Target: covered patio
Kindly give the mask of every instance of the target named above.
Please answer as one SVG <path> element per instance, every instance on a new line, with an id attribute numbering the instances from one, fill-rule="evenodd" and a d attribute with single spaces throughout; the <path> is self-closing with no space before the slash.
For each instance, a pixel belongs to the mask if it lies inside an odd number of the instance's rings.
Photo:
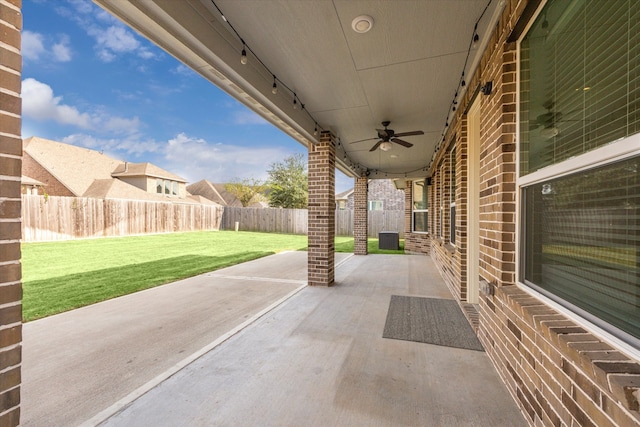
<path id="1" fill-rule="evenodd" d="M 37 321 L 25 325 L 23 425 L 64 425 L 173 426 L 247 425 L 312 426 L 342 425 L 515 426 L 527 424 L 484 352 L 382 337 L 392 295 L 453 299 L 430 258 L 418 255 L 370 255 L 365 257 L 339 253 L 336 259 L 336 285 L 332 288 L 300 287 L 306 275 L 306 252 L 291 252 L 279 254 Z M 65 353 L 55 351 L 59 329 L 66 330 Z M 87 347 L 91 348 L 92 357 L 87 360 Z"/>

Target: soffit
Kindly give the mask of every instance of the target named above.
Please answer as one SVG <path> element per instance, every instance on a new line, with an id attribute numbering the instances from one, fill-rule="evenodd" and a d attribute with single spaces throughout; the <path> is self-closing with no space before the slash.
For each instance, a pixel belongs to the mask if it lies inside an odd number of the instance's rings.
<path id="1" fill-rule="evenodd" d="M 270 94 L 273 77 L 250 53 L 248 65 L 239 64 L 242 45 L 210 0 L 190 0 L 183 2 L 168 0 L 95 0 L 213 82 L 304 144 L 313 143 L 314 120 L 324 129 L 332 131 L 342 142 L 338 147 L 338 165 L 344 172 L 352 163 L 372 171 L 371 177 L 394 177 L 411 176 L 422 176 L 440 140 L 464 64 L 476 21 L 487 6 L 488 0 L 312 0 L 217 0 L 216 4 L 251 49 L 271 72 L 294 91 L 313 118 L 292 107 L 292 97 L 282 86 L 277 96 Z M 368 138 L 375 138 L 383 120 L 391 120 L 390 128 L 398 132 L 423 130 L 425 135 L 402 138 L 415 145 L 407 149 L 395 144 L 390 152 L 368 151 L 377 140 L 353 144 L 348 142 Z M 493 0 L 479 24 L 478 32 L 484 41 L 495 22 L 498 0 Z M 359 34 L 350 29 L 353 18 L 364 13 L 373 17 L 375 26 L 368 33 Z M 465 70 L 469 75 L 482 47 L 472 50 Z"/>

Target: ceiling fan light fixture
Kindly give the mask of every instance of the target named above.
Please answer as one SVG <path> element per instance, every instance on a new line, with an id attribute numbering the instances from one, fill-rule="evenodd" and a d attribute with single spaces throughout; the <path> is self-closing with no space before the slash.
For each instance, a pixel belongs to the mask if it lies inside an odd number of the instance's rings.
<path id="1" fill-rule="evenodd" d="M 554 127 L 549 127 L 545 128 L 540 131 L 540 134 L 543 138 L 548 139 L 552 138 L 558 135 L 559 134 L 559 130 L 557 127 L 553 126 Z"/>
<path id="2" fill-rule="evenodd" d="M 362 34 L 368 32 L 372 28 L 373 24 L 373 18 L 368 15 L 360 15 L 352 20 L 352 24 L 351 25 L 353 30 L 358 33 Z"/>
<path id="3" fill-rule="evenodd" d="M 385 141 L 381 143 L 379 147 L 382 151 L 388 151 L 392 149 L 392 143 L 388 141 Z"/>

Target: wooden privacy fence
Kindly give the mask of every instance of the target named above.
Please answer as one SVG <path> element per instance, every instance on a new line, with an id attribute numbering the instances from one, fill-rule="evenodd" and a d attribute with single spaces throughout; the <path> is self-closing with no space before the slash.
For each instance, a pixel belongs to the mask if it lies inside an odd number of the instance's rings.
<path id="1" fill-rule="evenodd" d="M 298 234 L 307 234 L 307 225 L 308 217 L 306 209 L 247 208 L 225 207 L 221 226 L 222 230 L 235 230 L 235 222 L 239 222 L 239 229 L 245 231 L 253 231 Z M 369 237 L 378 237 L 379 231 L 398 231 L 403 238 L 404 224 L 404 211 L 368 211 L 368 225 Z M 335 224 L 336 235 L 353 236 L 353 210 L 335 210 L 336 219 Z"/>
<path id="2" fill-rule="evenodd" d="M 219 206 L 194 204 L 115 199 L 99 199 L 87 198 L 22 195 L 22 235 L 25 242 L 64 240 L 80 238 L 89 238 L 205 230 L 219 230 L 222 217 L 223 208 Z"/>

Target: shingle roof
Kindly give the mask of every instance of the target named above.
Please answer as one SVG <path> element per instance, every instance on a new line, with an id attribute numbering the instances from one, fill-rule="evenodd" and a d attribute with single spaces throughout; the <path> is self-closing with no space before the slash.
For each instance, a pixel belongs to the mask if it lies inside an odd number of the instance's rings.
<path id="1" fill-rule="evenodd" d="M 214 184 L 207 180 L 202 180 L 187 186 L 187 191 L 193 195 L 199 195 L 218 204 L 225 206 L 241 207 L 241 203 L 232 195 L 224 190 L 224 184 Z M 218 190 L 220 186 L 223 194 Z"/>
<path id="2" fill-rule="evenodd" d="M 23 145 L 23 150 L 71 191 L 75 196 L 82 196 L 96 179 L 110 179 L 112 171 L 123 161 L 112 158 L 97 151 L 36 137 L 25 139 Z"/>
<path id="3" fill-rule="evenodd" d="M 181 177 L 147 162 L 141 163 L 124 162 L 118 165 L 111 175 L 114 177 L 133 177 L 146 176 L 171 180 L 179 182 L 186 182 L 186 180 Z"/>
<path id="4" fill-rule="evenodd" d="M 336 194 L 335 199 L 338 200 L 342 200 L 342 199 L 346 200 L 348 197 L 348 196 L 352 194 L 354 190 L 353 188 L 350 189 L 340 193 Z"/>

